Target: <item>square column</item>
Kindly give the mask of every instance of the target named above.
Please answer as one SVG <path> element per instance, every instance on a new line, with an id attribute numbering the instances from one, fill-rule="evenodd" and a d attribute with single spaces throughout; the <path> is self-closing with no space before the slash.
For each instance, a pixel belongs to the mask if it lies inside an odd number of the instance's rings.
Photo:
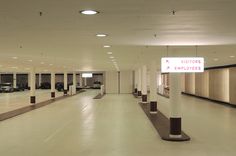
<path id="1" fill-rule="evenodd" d="M 30 83 L 31 81 L 30 88 L 30 102 L 31 104 L 35 104 L 36 102 L 35 87 L 35 76 L 36 78 L 35 74 L 35 70 L 36 69 L 32 68 L 30 74 Z"/>
<path id="2" fill-rule="evenodd" d="M 148 103 L 147 100 L 147 68 L 145 64 L 142 68 L 142 103 Z"/>
<path id="3" fill-rule="evenodd" d="M 64 72 L 64 95 L 67 95 L 68 89 L 68 83 L 67 72 Z"/>
<path id="4" fill-rule="evenodd" d="M 55 73 L 53 72 L 51 72 L 51 98 L 54 99 L 55 97 Z"/>

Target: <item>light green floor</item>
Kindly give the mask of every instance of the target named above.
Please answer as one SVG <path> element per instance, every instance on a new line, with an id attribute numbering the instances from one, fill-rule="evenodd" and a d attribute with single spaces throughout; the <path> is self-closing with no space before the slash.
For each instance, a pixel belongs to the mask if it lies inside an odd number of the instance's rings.
<path id="1" fill-rule="evenodd" d="M 191 142 L 177 143 L 162 141 L 157 133 L 137 103 L 138 100 L 131 95 L 127 94 L 117 95 L 113 94 L 107 95 L 101 100 L 94 100 L 93 98 L 99 91 L 90 90 L 76 96 L 59 101 L 52 104 L 11 119 L 0 122 L 0 156 L 159 156 L 188 156 L 192 155 L 197 156 L 234 156 L 236 152 L 236 137 L 235 133 L 236 129 L 236 109 L 234 109 L 190 97 L 183 96 L 183 118 L 184 129 L 192 138 Z M 159 109 L 168 115 L 168 100 L 159 96 Z"/>

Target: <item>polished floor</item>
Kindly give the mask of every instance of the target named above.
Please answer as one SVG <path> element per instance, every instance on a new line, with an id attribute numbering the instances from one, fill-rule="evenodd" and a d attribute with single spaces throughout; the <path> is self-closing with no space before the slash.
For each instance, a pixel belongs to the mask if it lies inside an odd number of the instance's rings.
<path id="1" fill-rule="evenodd" d="M 3 113 L 7 112 L 30 105 L 30 91 L 26 90 L 25 91 L 9 93 L 0 93 L 0 114 Z M 36 91 L 36 103 L 42 102 L 47 100 L 51 99 L 51 91 L 49 90 L 43 90 L 39 89 L 37 90 Z M 63 92 L 56 92 L 56 97 L 63 96 Z"/>
<path id="2" fill-rule="evenodd" d="M 88 91 L 66 99 L 58 101 L 52 104 L 13 118 L 0 122 L 0 155 L 3 156 L 158 156 L 156 155 L 165 156 L 234 156 L 236 152 L 236 137 L 235 133 L 236 129 L 236 109 L 212 103 L 207 101 L 186 96 L 182 96 L 183 124 L 183 130 L 190 135 L 192 140 L 189 142 L 168 142 L 161 140 L 156 131 L 138 104 L 138 99 L 135 99 L 132 95 L 126 94 L 117 95 L 113 94 L 108 94 L 98 101 L 92 98 L 99 92 L 94 90 L 88 90 Z M 168 99 L 159 96 L 158 106 L 160 110 L 168 116 L 169 113 L 168 108 Z"/>

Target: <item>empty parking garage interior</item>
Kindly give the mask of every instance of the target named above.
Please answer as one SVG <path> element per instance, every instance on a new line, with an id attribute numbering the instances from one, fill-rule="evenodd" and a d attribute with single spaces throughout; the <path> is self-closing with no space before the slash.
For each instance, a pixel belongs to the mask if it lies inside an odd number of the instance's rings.
<path id="1" fill-rule="evenodd" d="M 1 0 L 0 5 L 0 150 L 0 156 L 152 156 L 156 155 L 169 156 L 234 156 L 236 143 L 236 31 L 236 1 L 232 0 L 138 0 L 103 0 L 95 1 L 73 0 Z"/>

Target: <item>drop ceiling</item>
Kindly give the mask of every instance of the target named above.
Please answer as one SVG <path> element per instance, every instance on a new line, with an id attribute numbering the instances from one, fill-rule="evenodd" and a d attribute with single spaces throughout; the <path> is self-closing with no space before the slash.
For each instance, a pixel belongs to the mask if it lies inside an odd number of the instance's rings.
<path id="1" fill-rule="evenodd" d="M 39 71 L 86 71 L 90 70 L 95 71 L 116 70 L 107 52 L 112 51 L 120 70 L 127 70 L 134 69 L 143 64 L 147 64 L 152 60 L 156 60 L 159 64 L 161 56 L 167 56 L 167 44 L 169 47 L 168 54 L 180 56 L 201 56 L 205 57 L 207 66 L 230 64 L 236 63 L 236 58 L 229 57 L 236 55 L 236 0 L 136 0 L 96 0 L 98 1 L 73 0 L 1 0 L 0 11 L 0 71 L 28 71 L 31 67 L 35 67 Z M 101 13 L 93 16 L 86 16 L 79 13 L 79 10 L 94 9 Z M 109 37 L 99 38 L 94 36 L 98 33 L 106 33 Z M 111 48 L 104 48 L 103 45 L 111 45 Z M 19 59 L 12 59 L 16 56 Z M 217 61 L 213 60 L 218 57 Z M 196 44 L 198 48 L 196 52 Z"/>

